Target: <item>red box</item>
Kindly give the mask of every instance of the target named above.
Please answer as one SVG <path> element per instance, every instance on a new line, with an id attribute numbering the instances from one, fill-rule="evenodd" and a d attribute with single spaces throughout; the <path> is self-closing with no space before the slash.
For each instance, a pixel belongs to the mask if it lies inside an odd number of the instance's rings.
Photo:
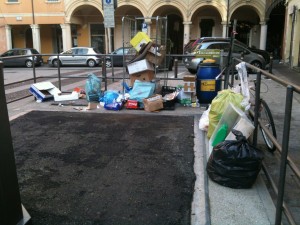
<path id="1" fill-rule="evenodd" d="M 138 101 L 136 100 L 127 100 L 127 103 L 126 108 L 129 109 L 138 109 Z"/>

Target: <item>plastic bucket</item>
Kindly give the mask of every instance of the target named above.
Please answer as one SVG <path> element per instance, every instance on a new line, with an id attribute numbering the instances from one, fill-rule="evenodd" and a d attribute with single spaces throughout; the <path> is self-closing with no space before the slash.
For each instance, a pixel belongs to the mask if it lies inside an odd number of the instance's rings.
<path id="1" fill-rule="evenodd" d="M 196 94 L 200 104 L 203 103 L 210 103 L 214 99 L 218 92 L 221 88 L 221 80 L 216 80 L 215 78 L 219 75 L 221 71 L 218 64 L 212 63 L 203 63 L 199 65 L 197 72 L 196 90 Z"/>

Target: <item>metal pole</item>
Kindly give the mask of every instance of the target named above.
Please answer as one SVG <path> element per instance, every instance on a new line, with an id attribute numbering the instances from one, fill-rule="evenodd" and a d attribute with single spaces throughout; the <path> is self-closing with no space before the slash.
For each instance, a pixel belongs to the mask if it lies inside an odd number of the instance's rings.
<path id="1" fill-rule="evenodd" d="M 272 74 L 273 60 L 273 53 L 271 53 L 270 56 L 269 70 L 269 74 L 270 72 Z"/>
<path id="2" fill-rule="evenodd" d="M 226 37 L 228 37 L 229 27 L 229 1 L 231 0 L 228 0 L 227 3 L 227 20 L 226 24 L 227 22 L 226 27 Z"/>
<path id="3" fill-rule="evenodd" d="M 34 9 L 34 5 L 33 0 L 31 0 L 32 12 L 32 19 L 34 25 L 35 23 L 35 18 Z"/>
<path id="4" fill-rule="evenodd" d="M 61 89 L 61 74 L 60 65 L 59 54 L 57 55 L 58 65 L 57 63 L 58 67 L 58 75 L 59 89 L 59 90 L 63 91 Z"/>
<path id="5" fill-rule="evenodd" d="M 296 7 L 294 4 L 293 8 L 292 19 L 292 28 L 291 33 L 290 48 L 289 58 L 290 68 L 292 68 L 293 62 L 292 63 L 293 53 L 293 49 L 294 33 L 295 29 L 296 15 Z"/>
<path id="6" fill-rule="evenodd" d="M 291 122 L 292 105 L 293 97 L 293 87 L 289 85 L 288 87 L 287 85 L 286 99 L 284 124 L 283 133 L 282 146 L 280 170 L 280 174 L 278 184 L 278 193 L 276 207 L 276 216 L 275 225 L 280 225 L 281 223 L 283 206 L 283 202 L 285 183 L 286 172 L 287 160 L 289 145 L 290 124 Z"/>
<path id="7" fill-rule="evenodd" d="M 255 100 L 254 117 L 254 126 L 255 128 L 253 134 L 253 145 L 256 146 L 257 146 L 257 142 L 258 128 L 258 119 L 259 115 L 260 101 L 260 96 L 261 78 L 261 71 L 258 71 L 257 74 L 257 79 L 255 83 Z"/>
<path id="8" fill-rule="evenodd" d="M 1 138 L 0 147 L 0 224 L 11 225 L 15 225 L 19 223 L 23 218 L 22 208 L 17 177 L 13 147 L 11 132 L 5 94 L 4 83 L 3 64 L 4 63 L 0 62 L 0 122 L 0 134 Z"/>
<path id="9" fill-rule="evenodd" d="M 176 79 L 178 76 L 178 61 L 177 56 L 174 61 L 174 75 Z"/>
<path id="10" fill-rule="evenodd" d="M 230 48 L 229 50 L 227 63 L 225 77 L 224 85 L 224 89 L 227 89 L 228 88 L 229 78 L 230 66 L 232 62 L 232 54 L 234 45 L 235 31 L 237 20 L 234 20 L 233 32 L 232 32 L 230 44 Z"/>

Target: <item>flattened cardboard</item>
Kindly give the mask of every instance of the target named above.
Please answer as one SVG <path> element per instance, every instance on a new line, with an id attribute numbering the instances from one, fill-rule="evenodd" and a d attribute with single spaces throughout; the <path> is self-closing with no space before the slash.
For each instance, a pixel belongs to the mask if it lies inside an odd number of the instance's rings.
<path id="1" fill-rule="evenodd" d="M 55 95 L 61 94 L 61 91 L 57 88 L 50 82 L 40 82 L 38 83 L 32 84 L 30 87 L 29 92 L 35 96 L 38 99 L 42 101 L 49 99 L 52 99 L 54 96 Z"/>

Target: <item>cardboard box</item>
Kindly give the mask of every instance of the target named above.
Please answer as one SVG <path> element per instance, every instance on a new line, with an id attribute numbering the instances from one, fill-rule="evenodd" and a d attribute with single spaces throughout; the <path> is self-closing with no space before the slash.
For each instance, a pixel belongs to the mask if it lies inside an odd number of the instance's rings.
<path id="1" fill-rule="evenodd" d="M 139 32 L 130 40 L 130 44 L 139 52 L 143 46 L 150 42 L 151 42 L 151 40 L 147 34 L 143 32 Z"/>
<path id="2" fill-rule="evenodd" d="M 70 94 L 65 95 L 61 95 L 55 94 L 54 97 L 54 101 L 64 101 L 75 100 L 79 99 L 79 93 L 75 91 L 74 91 Z"/>
<path id="3" fill-rule="evenodd" d="M 62 94 L 61 93 L 61 91 L 57 88 L 50 82 L 39 82 L 41 83 L 36 83 L 31 85 L 29 91 L 32 94 L 38 99 L 42 101 L 48 100 L 49 99 L 53 99 L 54 95 Z"/>
<path id="4" fill-rule="evenodd" d="M 183 88 L 184 92 L 195 92 L 196 88 L 195 87 L 195 82 L 184 82 L 184 87 Z"/>
<path id="5" fill-rule="evenodd" d="M 133 86 L 135 81 L 136 80 L 145 81 L 149 82 L 153 80 L 155 76 L 154 71 L 148 70 L 146 71 L 144 71 L 139 73 L 131 74 L 130 77 L 130 86 Z"/>
<path id="6" fill-rule="evenodd" d="M 154 95 L 148 98 L 143 99 L 144 106 L 144 110 L 150 112 L 156 111 L 162 109 L 163 109 L 163 102 L 162 95 L 157 94 L 155 95 Z"/>
<path id="7" fill-rule="evenodd" d="M 183 77 L 183 81 L 186 82 L 195 82 L 196 80 L 196 76 L 194 75 L 186 75 Z"/>
<path id="8" fill-rule="evenodd" d="M 166 51 L 166 50 L 165 46 L 156 47 L 152 46 L 148 51 L 146 55 L 146 59 L 150 62 L 156 65 L 161 65 L 165 57 Z"/>
<path id="9" fill-rule="evenodd" d="M 141 60 L 131 63 L 128 65 L 127 64 L 128 73 L 130 74 L 134 74 L 142 72 L 148 70 L 154 71 L 154 67 L 153 66 L 148 60 L 144 59 L 142 60 Z"/>

